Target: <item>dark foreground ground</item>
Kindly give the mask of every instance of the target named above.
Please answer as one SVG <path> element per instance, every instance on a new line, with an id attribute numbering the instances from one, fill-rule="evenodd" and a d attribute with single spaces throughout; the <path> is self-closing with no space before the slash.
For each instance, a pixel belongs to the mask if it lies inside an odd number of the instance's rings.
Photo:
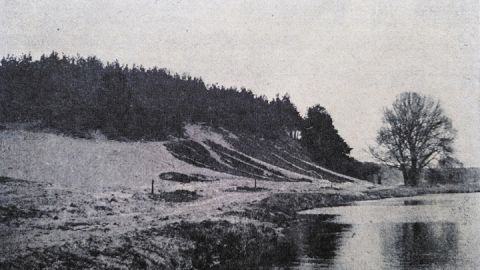
<path id="1" fill-rule="evenodd" d="M 203 189 L 166 191 L 151 195 L 147 192 L 124 188 L 111 189 L 92 192 L 87 190 L 60 188 L 47 184 L 2 177 L 0 183 L 0 269 L 248 269 L 274 265 L 280 266 L 296 258 L 295 237 L 290 234 L 289 226 L 296 220 L 298 211 L 320 207 L 344 205 L 355 201 L 410 196 L 430 193 L 473 192 L 480 191 L 479 185 L 459 186 L 442 186 L 415 188 L 402 187 L 388 188 L 370 187 L 355 191 L 350 189 L 328 188 L 298 192 L 293 189 L 269 191 L 266 187 L 259 191 L 246 188 L 233 189 L 229 187 L 220 192 L 207 191 Z"/>

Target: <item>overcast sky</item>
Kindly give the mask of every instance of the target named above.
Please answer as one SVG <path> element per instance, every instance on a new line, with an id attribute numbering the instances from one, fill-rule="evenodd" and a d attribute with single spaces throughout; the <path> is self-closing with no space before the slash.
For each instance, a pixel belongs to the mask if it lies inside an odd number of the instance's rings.
<path id="1" fill-rule="evenodd" d="M 400 1 L 382 0 L 234 1 L 164 1 L 160 0 L 128 1 L 28 1 L 0 0 L 0 55 L 30 53 L 35 57 L 53 50 L 70 55 L 97 56 L 106 61 L 118 60 L 123 63 L 165 67 L 176 72 L 200 76 L 208 83 L 218 83 L 227 86 L 244 86 L 272 98 L 277 92 L 288 93 L 303 114 L 308 106 L 319 103 L 329 111 L 339 132 L 354 149 L 353 156 L 364 160 L 369 157 L 365 150 L 372 142 L 381 123 L 382 108 L 391 104 L 397 94 L 403 91 L 416 91 L 439 98 L 458 131 L 457 156 L 468 166 L 480 166 L 480 69 L 479 0 L 406 0 Z"/>

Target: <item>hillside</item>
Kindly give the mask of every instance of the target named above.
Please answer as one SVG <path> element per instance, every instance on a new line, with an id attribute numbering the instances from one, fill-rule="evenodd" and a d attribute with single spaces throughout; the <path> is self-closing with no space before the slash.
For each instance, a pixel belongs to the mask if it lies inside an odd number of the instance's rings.
<path id="1" fill-rule="evenodd" d="M 326 175 L 333 179 L 337 178 L 333 172 L 315 167 L 314 163 L 349 176 L 365 179 L 379 172 L 377 166 L 360 162 L 350 156 L 351 148 L 338 132 L 328 111 L 318 104 L 307 109 L 307 114 L 302 117 L 287 93 L 282 96 L 278 94 L 271 99 L 245 88 L 227 87 L 215 84 L 206 85 L 201 78 L 171 72 L 165 68 L 122 65 L 117 62 L 105 63 L 95 57 L 67 56 L 53 52 L 34 60 L 31 55 L 11 56 L 3 57 L 0 61 L 0 123 L 34 124 L 35 130 L 47 130 L 73 137 L 90 139 L 100 135 L 108 139 L 123 142 L 158 142 L 180 137 L 187 140 L 162 145 L 175 156 L 188 163 L 202 167 L 249 177 L 286 179 L 287 175 L 262 167 L 260 163 L 246 156 L 258 157 L 268 163 L 278 164 L 282 168 L 313 178 L 322 178 Z M 224 128 L 241 136 L 240 143 L 235 140 L 227 140 L 236 150 L 209 140 L 199 142 L 185 137 L 185 123 L 210 126 L 219 134 Z M 296 143 L 294 148 L 286 139 L 286 134 L 298 138 L 303 150 Z M 274 147 L 288 144 L 287 154 Z M 236 168 L 232 171 L 219 157 Z M 194 162 L 184 156 L 195 154 Z M 212 152 L 218 160 L 208 160 Z M 236 149 L 248 156 L 237 155 Z M 208 155 L 200 152 L 205 150 L 211 150 Z M 303 152 L 307 152 L 310 159 L 306 158 Z M 193 154 L 192 149 L 201 151 Z M 206 163 L 200 166 L 201 160 Z M 113 170 L 110 175 L 117 174 Z"/>
<path id="2" fill-rule="evenodd" d="M 25 179 L 64 185 L 91 188 L 103 186 L 121 185 L 131 187 L 137 186 L 148 187 L 152 179 L 158 180 L 161 173 L 175 172 L 191 175 L 203 175 L 209 179 L 253 178 L 269 181 L 305 181 L 358 182 L 359 180 L 333 172 L 314 164 L 302 150 L 297 141 L 285 136 L 280 140 L 261 140 L 254 137 L 240 136 L 224 130 L 198 125 L 186 125 L 184 138 L 177 138 L 160 142 L 121 142 L 102 139 L 93 140 L 81 139 L 47 133 L 7 129 L 0 133 L 1 153 L 0 175 L 20 179 Z"/>

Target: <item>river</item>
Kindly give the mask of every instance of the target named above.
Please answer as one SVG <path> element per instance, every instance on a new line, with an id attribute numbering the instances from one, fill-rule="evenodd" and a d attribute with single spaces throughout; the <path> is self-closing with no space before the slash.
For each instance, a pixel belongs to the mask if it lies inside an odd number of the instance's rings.
<path id="1" fill-rule="evenodd" d="M 283 269 L 480 269 L 480 192 L 469 194 L 441 194 L 358 202 L 348 206 L 321 208 L 302 212 L 299 221 L 292 227 L 292 234 L 296 240 L 297 252 L 296 259 Z"/>

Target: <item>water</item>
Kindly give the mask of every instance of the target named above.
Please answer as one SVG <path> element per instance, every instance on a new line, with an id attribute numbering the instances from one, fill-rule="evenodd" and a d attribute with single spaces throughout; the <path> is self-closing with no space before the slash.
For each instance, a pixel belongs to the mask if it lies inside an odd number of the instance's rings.
<path id="1" fill-rule="evenodd" d="M 298 256 L 286 269 L 480 269 L 480 193 L 474 194 L 447 194 L 419 196 L 411 198 L 401 198 L 359 202 L 349 206 L 316 209 L 303 212 L 302 217 L 293 230 Z"/>

